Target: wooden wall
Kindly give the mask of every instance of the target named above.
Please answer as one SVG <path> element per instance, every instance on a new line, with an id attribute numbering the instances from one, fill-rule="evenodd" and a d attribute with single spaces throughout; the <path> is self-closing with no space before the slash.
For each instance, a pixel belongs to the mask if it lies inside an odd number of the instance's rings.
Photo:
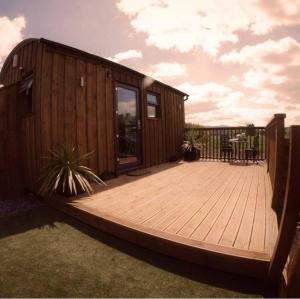
<path id="1" fill-rule="evenodd" d="M 19 44 L 8 58 L 0 74 L 0 82 L 6 85 L 22 80 L 22 75 L 32 71 L 34 80 L 33 87 L 33 113 L 21 118 L 20 129 L 24 157 L 23 170 L 25 174 L 25 185 L 28 189 L 37 190 L 37 181 L 44 163 L 41 157 L 47 155 L 49 151 L 64 143 L 70 143 L 77 146 L 81 154 L 91 151 L 96 152 L 87 164 L 98 174 L 107 171 L 116 172 L 115 136 L 116 132 L 115 113 L 115 83 L 117 82 L 137 87 L 140 95 L 140 101 L 142 132 L 142 166 L 146 167 L 166 162 L 174 155 L 179 156 L 179 150 L 183 139 L 184 125 L 184 112 L 183 95 L 175 90 L 156 81 L 148 87 L 144 86 L 144 76 L 136 72 L 87 54 L 50 44 L 41 40 L 30 40 Z M 161 119 L 147 119 L 146 90 L 159 94 L 161 99 Z M 24 72 L 12 67 L 13 54 L 18 54 L 19 58 L 18 65 L 24 67 Z M 80 77 L 84 77 L 84 87 L 80 86 Z"/>
<path id="2" fill-rule="evenodd" d="M 180 151 L 180 147 L 183 141 L 184 127 L 184 109 L 183 96 L 172 90 L 158 83 L 153 84 L 144 90 L 144 102 L 146 102 L 146 96 L 147 90 L 154 92 L 160 95 L 161 107 L 161 117 L 158 119 L 151 119 L 147 118 L 147 108 L 145 104 L 144 116 L 145 114 L 144 123 L 145 121 L 144 138 L 145 150 L 144 154 L 146 167 L 163 163 L 169 161 L 171 157 L 175 156 L 179 157 L 181 155 Z"/>
<path id="3" fill-rule="evenodd" d="M 9 55 L 1 71 L 0 83 L 5 85 L 9 85 L 21 80 L 22 76 L 23 75 L 33 70 L 38 62 L 38 53 L 40 45 L 37 39 L 29 39 L 19 44 L 14 50 L 13 55 Z M 18 56 L 18 66 L 14 68 L 13 65 L 13 57 L 16 53 Z M 23 70 L 20 70 L 19 67 L 23 67 Z"/>
<path id="4" fill-rule="evenodd" d="M 7 58 L 1 72 L 0 79 L 0 83 L 6 86 L 19 82 L 28 73 L 33 72 L 33 76 L 34 80 L 33 84 L 32 97 L 33 113 L 23 116 L 17 115 L 18 111 L 18 84 L 16 84 L 16 94 L 14 100 L 16 101 L 15 114 L 16 118 L 18 116 L 18 134 L 15 138 L 19 140 L 19 145 L 21 148 L 22 158 L 18 164 L 18 170 L 23 174 L 23 185 L 30 190 L 35 190 L 37 185 L 38 174 L 41 167 L 39 144 L 41 143 L 41 133 L 37 115 L 39 115 L 40 109 L 40 86 L 39 82 L 41 77 L 42 65 L 43 46 L 37 39 L 29 39 L 20 43 Z M 13 68 L 13 57 L 16 53 L 18 56 L 18 67 Z M 21 71 L 19 67 L 23 67 Z"/>
<path id="5" fill-rule="evenodd" d="M 0 89 L 0 137 L 1 135 L 0 142 L 0 200 L 8 199 L 12 196 L 17 196 L 21 193 L 22 185 L 22 168 L 20 165 L 21 144 L 19 138 L 19 121 L 17 117 L 17 106 L 18 84 L 14 84 Z"/>
<path id="6" fill-rule="evenodd" d="M 183 95 L 166 86 L 155 82 L 146 88 L 143 84 L 143 77 L 137 74 L 110 64 L 101 62 L 76 54 L 45 46 L 43 58 L 43 71 L 41 95 L 41 133 L 45 139 L 42 145 L 41 153 L 45 154 L 49 149 L 54 148 L 63 142 L 67 142 L 78 145 L 79 152 L 96 151 L 89 165 L 96 173 L 100 174 L 105 171 L 116 172 L 115 139 L 116 130 L 115 123 L 115 83 L 121 83 L 136 87 L 139 89 L 142 130 L 142 146 L 143 166 L 147 167 L 169 161 L 170 157 L 180 155 L 179 150 L 183 139 L 184 117 L 184 110 Z M 147 90 L 160 94 L 161 102 L 161 117 L 157 119 L 148 119 L 147 115 L 146 94 Z M 80 79 L 83 75 L 85 83 L 84 87 L 80 87 Z"/>
<path id="7" fill-rule="evenodd" d="M 95 153 L 88 164 L 96 173 L 100 174 L 105 171 L 115 171 L 114 159 L 113 112 L 113 103 L 111 71 L 103 65 L 79 58 L 64 54 L 48 47 L 44 49 L 43 62 L 43 69 L 41 81 L 41 103 L 40 122 L 42 139 L 41 148 L 42 155 L 46 154 L 50 149 L 53 149 L 63 143 L 68 143 L 77 145 L 79 151 L 82 155 L 87 152 L 94 151 Z M 80 78 L 84 77 L 84 87 L 80 86 Z"/>
<path id="8" fill-rule="evenodd" d="M 142 146 L 143 166 L 147 167 L 167 162 L 173 156 L 181 156 L 180 147 L 183 141 L 184 127 L 184 108 L 183 95 L 164 85 L 154 81 L 152 84 L 145 86 L 144 78 L 139 77 L 133 73 L 114 68 L 112 68 L 113 77 L 113 81 L 118 82 L 136 87 L 139 89 L 142 131 Z M 159 95 L 161 108 L 161 115 L 158 119 L 147 118 L 147 91 L 153 92 Z"/>

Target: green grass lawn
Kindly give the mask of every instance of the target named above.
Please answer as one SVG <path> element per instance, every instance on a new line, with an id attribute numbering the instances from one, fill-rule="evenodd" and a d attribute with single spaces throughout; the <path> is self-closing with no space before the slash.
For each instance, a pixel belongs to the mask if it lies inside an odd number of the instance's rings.
<path id="1" fill-rule="evenodd" d="M 166 257 L 136 246 L 100 232 L 48 207 L 40 207 L 23 214 L 0 219 L 0 297 L 249 297 L 260 296 L 260 282 L 220 272 L 213 271 Z"/>

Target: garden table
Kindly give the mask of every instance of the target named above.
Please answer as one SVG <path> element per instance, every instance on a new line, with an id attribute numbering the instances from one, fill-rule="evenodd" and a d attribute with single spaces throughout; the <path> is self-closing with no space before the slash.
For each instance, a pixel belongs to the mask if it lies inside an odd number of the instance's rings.
<path id="1" fill-rule="evenodd" d="M 241 161 L 245 160 L 244 153 L 245 145 L 249 142 L 246 140 L 241 140 L 237 138 L 232 138 L 234 139 L 229 139 L 229 142 L 233 145 L 234 153 L 234 160 Z"/>

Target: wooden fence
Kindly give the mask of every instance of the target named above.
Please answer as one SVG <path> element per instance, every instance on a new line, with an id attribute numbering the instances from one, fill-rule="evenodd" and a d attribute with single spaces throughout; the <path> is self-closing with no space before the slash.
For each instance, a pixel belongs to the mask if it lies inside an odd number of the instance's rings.
<path id="1" fill-rule="evenodd" d="M 267 155 L 266 153 L 267 166 L 273 191 L 272 207 L 278 210 L 282 209 L 283 205 L 284 193 L 285 182 L 287 173 L 288 147 L 288 141 L 285 137 L 284 120 L 286 116 L 285 114 L 275 114 L 272 119 L 266 127 L 266 147 Z"/>
<path id="2" fill-rule="evenodd" d="M 298 224 L 297 232 L 294 239 L 292 248 L 290 252 L 282 278 L 281 288 L 279 293 L 280 297 L 296 298 L 300 298 L 300 283 L 299 285 L 300 279 L 300 228 Z"/>
<path id="3" fill-rule="evenodd" d="M 284 201 L 277 240 L 270 264 L 269 271 L 266 283 L 267 289 L 266 296 L 273 296 L 275 290 L 275 296 L 280 285 L 280 281 L 284 267 L 289 262 L 288 257 L 291 253 L 292 245 L 296 235 L 297 225 L 299 220 L 300 206 L 300 190 L 299 186 L 300 178 L 300 126 L 292 126 L 290 129 L 288 164 Z M 289 289 L 295 291 L 298 287 L 299 281 L 295 278 L 299 277 L 300 258 L 298 254 L 297 259 L 290 266 L 297 270 L 290 276 Z M 275 185 L 279 182 L 275 180 Z"/>
<path id="4" fill-rule="evenodd" d="M 239 134 L 246 133 L 246 142 L 240 143 L 233 143 L 233 154 L 231 155 L 231 159 L 245 160 L 245 150 L 254 146 L 254 139 L 256 135 L 258 138 L 258 151 L 256 159 L 259 160 L 265 160 L 266 158 L 265 128 L 266 127 L 204 127 L 202 128 L 185 128 L 186 134 L 189 131 L 195 131 L 197 136 L 198 136 L 201 148 L 200 153 L 200 158 L 208 160 L 220 160 L 224 158 L 224 153 L 221 148 L 221 140 L 222 136 L 227 135 L 230 139 L 234 139 Z M 253 159 L 251 156 L 249 160 Z"/>

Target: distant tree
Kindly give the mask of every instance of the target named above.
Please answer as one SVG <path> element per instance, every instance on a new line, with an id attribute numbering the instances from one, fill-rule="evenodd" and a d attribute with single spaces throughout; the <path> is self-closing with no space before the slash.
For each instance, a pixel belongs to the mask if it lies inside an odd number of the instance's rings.
<path id="1" fill-rule="evenodd" d="M 192 129 L 203 128 L 204 126 L 202 125 L 189 122 L 186 122 L 185 124 L 185 128 L 188 129 Z"/>

